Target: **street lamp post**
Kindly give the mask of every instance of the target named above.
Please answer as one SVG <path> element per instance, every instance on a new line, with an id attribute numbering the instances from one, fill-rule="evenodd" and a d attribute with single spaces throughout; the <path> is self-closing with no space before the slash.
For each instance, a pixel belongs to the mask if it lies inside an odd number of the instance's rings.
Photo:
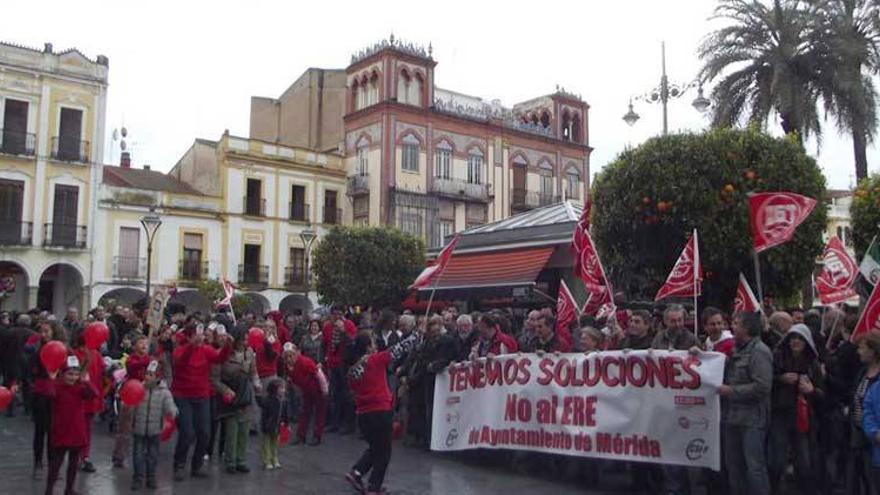
<path id="1" fill-rule="evenodd" d="M 151 296 L 151 268 L 152 246 L 156 233 L 162 223 L 161 218 L 151 212 L 151 213 L 141 218 L 140 221 L 145 231 L 147 240 L 147 252 L 146 275 L 146 291 L 148 300 Z"/>
<path id="2" fill-rule="evenodd" d="M 705 112 L 711 103 L 703 94 L 703 90 L 698 79 L 686 84 L 670 84 L 666 73 L 665 48 L 665 42 L 661 42 L 661 74 L 660 85 L 647 93 L 630 99 L 628 112 L 623 116 L 623 120 L 630 126 L 634 125 L 640 117 L 633 109 L 633 101 L 645 101 L 649 103 L 660 103 L 662 108 L 662 134 L 666 135 L 668 131 L 668 103 L 670 99 L 676 99 L 682 97 L 686 91 L 694 87 L 698 87 L 698 94 L 691 105 L 700 112 Z"/>
<path id="3" fill-rule="evenodd" d="M 308 295 L 310 287 L 310 254 L 313 243 L 317 236 L 315 231 L 310 229 L 306 229 L 300 232 L 300 237 L 305 248 L 305 293 Z"/>

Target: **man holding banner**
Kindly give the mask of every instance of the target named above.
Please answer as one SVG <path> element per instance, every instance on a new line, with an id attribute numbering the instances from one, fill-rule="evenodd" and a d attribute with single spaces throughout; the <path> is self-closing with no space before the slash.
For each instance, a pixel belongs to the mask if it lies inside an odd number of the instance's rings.
<path id="1" fill-rule="evenodd" d="M 732 495 L 768 495 L 770 490 L 766 461 L 766 439 L 770 416 L 770 403 L 773 374 L 772 354 L 767 346 L 761 341 L 762 321 L 759 313 L 739 313 L 734 320 L 734 334 L 736 349 L 732 357 L 726 361 L 724 383 L 717 392 L 722 396 L 722 441 L 725 463 Z"/>

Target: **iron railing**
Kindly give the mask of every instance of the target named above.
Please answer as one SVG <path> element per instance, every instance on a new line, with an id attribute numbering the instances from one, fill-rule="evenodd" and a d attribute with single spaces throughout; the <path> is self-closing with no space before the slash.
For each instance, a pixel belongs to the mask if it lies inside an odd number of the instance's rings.
<path id="1" fill-rule="evenodd" d="M 25 222 L 17 220 L 0 220 L 0 245 L 11 246 L 26 246 L 32 244 L 33 225 L 32 222 Z"/>
<path id="2" fill-rule="evenodd" d="M 178 279 L 184 281 L 195 282 L 208 279 L 209 275 L 209 262 L 196 259 L 186 260 L 188 259 L 179 259 Z"/>
<path id="3" fill-rule="evenodd" d="M 478 184 L 472 183 L 459 179 L 450 179 L 434 177 L 431 187 L 431 191 L 442 196 L 454 199 L 459 199 L 472 200 L 480 202 L 490 202 L 489 184 Z"/>
<path id="4" fill-rule="evenodd" d="M 295 292 L 302 291 L 306 291 L 310 288 L 308 283 L 305 270 L 303 266 L 287 266 L 285 269 L 285 287 L 289 290 Z"/>
<path id="5" fill-rule="evenodd" d="M 52 138 L 52 143 L 51 158 L 58 160 L 72 162 L 89 163 L 89 151 L 90 145 L 88 141 L 81 140 L 77 137 L 67 136 L 57 136 Z"/>
<path id="6" fill-rule="evenodd" d="M 323 212 L 323 222 L 321 223 L 334 225 L 335 224 L 340 224 L 342 221 L 342 210 L 338 208 L 326 207 L 325 205 Z"/>
<path id="7" fill-rule="evenodd" d="M 269 271 L 268 265 L 239 264 L 238 279 L 240 285 L 255 287 L 255 286 L 264 287 L 268 285 Z"/>
<path id="8" fill-rule="evenodd" d="M 350 196 L 357 196 L 367 194 L 369 193 L 369 175 L 364 173 L 365 174 L 357 174 L 348 177 L 347 184 L 347 194 Z"/>
<path id="9" fill-rule="evenodd" d="M 46 223 L 44 226 L 44 232 L 43 245 L 47 247 L 56 247 L 82 249 L 86 247 L 86 238 L 87 227 L 83 225 L 56 223 Z"/>
<path id="10" fill-rule="evenodd" d="M 245 196 L 243 199 L 243 214 L 251 216 L 265 216 L 266 208 L 266 199 L 264 198 L 249 196 Z"/>
<path id="11" fill-rule="evenodd" d="M 0 129 L 0 152 L 7 154 L 17 155 L 34 156 L 35 152 L 35 134 L 11 129 Z"/>
<path id="12" fill-rule="evenodd" d="M 140 280 L 146 278 L 146 258 L 140 257 L 117 256 L 113 258 L 113 278 L 119 280 Z"/>
<path id="13" fill-rule="evenodd" d="M 310 205 L 308 204 L 297 202 L 289 202 L 289 219 L 292 221 L 310 223 Z"/>

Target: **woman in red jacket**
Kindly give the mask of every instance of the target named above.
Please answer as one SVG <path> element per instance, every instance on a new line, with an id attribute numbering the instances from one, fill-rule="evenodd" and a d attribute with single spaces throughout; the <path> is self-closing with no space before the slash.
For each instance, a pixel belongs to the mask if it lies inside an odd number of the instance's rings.
<path id="1" fill-rule="evenodd" d="M 298 423 L 296 443 L 305 443 L 309 424 L 312 417 L 316 418 L 312 439 L 308 444 L 315 446 L 320 444 L 325 423 L 327 410 L 327 401 L 326 390 L 322 390 L 321 381 L 319 377 L 320 366 L 307 356 L 303 355 L 298 347 L 291 343 L 287 343 L 284 355 L 284 361 L 289 381 L 299 389 L 302 395 L 302 401 Z M 326 377 L 323 377 L 325 382 L 324 387 L 326 387 Z"/>
<path id="2" fill-rule="evenodd" d="M 81 364 L 82 373 L 88 376 L 89 380 L 95 387 L 98 392 L 97 396 L 86 402 L 84 408 L 86 423 L 86 435 L 87 441 L 81 452 L 82 463 L 81 467 L 84 472 L 93 473 L 97 471 L 90 459 L 90 453 L 92 426 L 95 415 L 102 412 L 104 407 L 104 399 L 102 385 L 105 367 L 103 359 L 99 351 L 86 347 L 83 333 L 80 338 L 74 353 Z"/>
<path id="3" fill-rule="evenodd" d="M 65 481 L 65 495 L 77 495 L 73 488 L 76 480 L 81 451 L 89 444 L 89 429 L 86 412 L 91 402 L 100 394 L 91 381 L 89 373 L 81 373 L 80 362 L 74 354 L 67 358 L 61 378 L 57 378 L 58 371 L 50 373 L 46 391 L 48 396 L 52 398 L 52 408 L 56 411 L 64 411 L 64 414 L 53 414 L 51 425 L 49 456 L 49 470 L 47 480 L 46 494 L 52 495 L 65 455 L 69 458 Z"/>
<path id="4" fill-rule="evenodd" d="M 421 340 L 420 334 L 414 333 L 401 342 L 383 352 L 376 352 L 376 346 L 372 335 L 360 335 L 356 338 L 353 353 L 358 362 L 349 369 L 348 377 L 354 396 L 358 423 L 361 432 L 368 443 L 368 447 L 357 462 L 346 476 L 346 480 L 357 490 L 368 495 L 377 495 L 385 493 L 383 486 L 384 476 L 390 460 L 392 441 L 392 396 L 387 381 L 387 373 L 390 365 L 399 360 L 419 344 Z M 370 472 L 368 487 L 363 484 L 363 476 Z"/>
<path id="5" fill-rule="evenodd" d="M 32 419 L 34 423 L 33 448 L 33 470 L 32 477 L 37 480 L 43 467 L 44 448 L 46 444 L 51 425 L 51 407 L 52 399 L 49 395 L 49 375 L 39 356 L 42 346 L 52 340 L 66 341 L 63 328 L 60 324 L 43 322 L 38 326 L 35 340 L 28 342 L 25 346 L 25 353 L 29 356 L 30 370 L 33 382 L 31 404 Z"/>
<path id="6" fill-rule="evenodd" d="M 195 443 L 191 466 L 191 476 L 199 478 L 207 477 L 202 468 L 210 434 L 210 403 L 211 391 L 210 374 L 212 365 L 223 363 L 229 356 L 232 349 L 228 334 L 217 338 L 225 340 L 220 350 L 204 343 L 204 331 L 201 323 L 191 322 L 182 331 L 180 345 L 174 349 L 172 358 L 173 366 L 171 391 L 179 412 L 177 420 L 178 436 L 174 454 L 174 479 L 181 482 L 184 478 L 184 471 L 190 447 Z"/>

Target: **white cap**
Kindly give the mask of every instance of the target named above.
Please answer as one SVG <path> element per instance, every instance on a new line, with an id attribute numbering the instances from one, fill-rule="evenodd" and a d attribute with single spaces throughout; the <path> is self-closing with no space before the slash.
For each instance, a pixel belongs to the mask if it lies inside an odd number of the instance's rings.
<path id="1" fill-rule="evenodd" d="M 293 351 L 294 349 L 294 344 L 290 342 L 286 342 L 283 346 L 283 351 L 286 352 Z"/>
<path id="2" fill-rule="evenodd" d="M 80 368 L 80 363 L 78 358 L 74 355 L 69 355 L 67 358 L 66 365 L 65 369 L 76 368 Z"/>
<path id="3" fill-rule="evenodd" d="M 159 365 L 158 361 L 154 360 L 152 360 L 148 365 L 146 369 L 147 372 L 152 373 L 156 373 L 158 369 Z"/>

